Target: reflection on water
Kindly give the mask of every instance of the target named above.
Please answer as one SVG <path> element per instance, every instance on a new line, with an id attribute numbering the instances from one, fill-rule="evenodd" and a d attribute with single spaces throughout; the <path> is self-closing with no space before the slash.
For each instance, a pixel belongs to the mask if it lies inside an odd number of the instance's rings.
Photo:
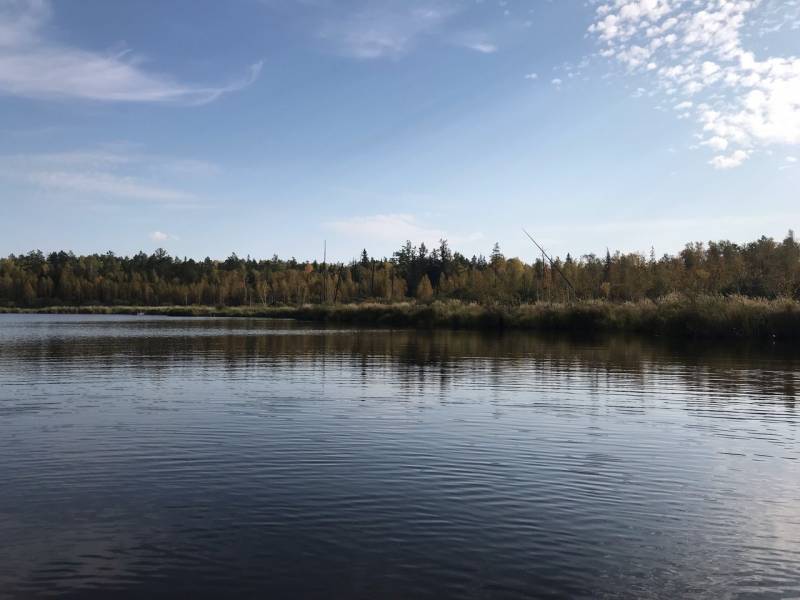
<path id="1" fill-rule="evenodd" d="M 567 341 L 516 334 L 330 329 L 278 321 L 0 315 L 0 597 L 67 596 L 287 596 L 360 598 L 585 596 L 662 597 L 788 597 L 800 595 L 800 448 L 797 408 L 800 356 L 779 348 L 672 347 L 635 340 Z"/>

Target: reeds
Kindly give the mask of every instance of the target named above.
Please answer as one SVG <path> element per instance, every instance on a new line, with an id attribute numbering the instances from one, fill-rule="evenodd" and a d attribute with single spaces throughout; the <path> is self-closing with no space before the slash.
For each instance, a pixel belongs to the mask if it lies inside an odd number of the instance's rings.
<path id="1" fill-rule="evenodd" d="M 107 306 L 53 307 L 30 310 L 26 309 L 0 308 L 0 312 L 22 312 L 88 314 L 135 314 L 177 316 L 203 316 L 269 318 L 290 318 L 299 320 L 377 326 L 495 330 L 512 329 L 593 334 L 610 332 L 633 333 L 655 336 L 690 338 L 800 339 L 800 302 L 788 299 L 765 300 L 740 297 L 703 296 L 695 297 L 673 295 L 654 301 L 616 303 L 601 301 L 588 301 L 565 304 L 542 303 L 516 306 L 482 305 L 452 301 L 425 303 L 406 302 L 390 304 L 372 303 L 261 307 L 163 306 L 157 307 Z"/>

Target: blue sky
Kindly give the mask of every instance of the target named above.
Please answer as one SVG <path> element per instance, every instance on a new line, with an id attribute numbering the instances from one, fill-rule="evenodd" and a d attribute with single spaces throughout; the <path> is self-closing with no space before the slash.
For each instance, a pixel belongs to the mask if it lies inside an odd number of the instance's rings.
<path id="1" fill-rule="evenodd" d="M 778 237 L 800 224 L 800 0 L 617 0 L 584 2 L 533 0 L 237 0 L 116 1 L 0 0 L 0 254 L 59 249 L 127 253 L 164 247 L 175 255 L 224 257 L 230 254 L 320 258 L 323 239 L 332 258 L 349 259 L 365 247 L 377 255 L 389 255 L 407 239 L 432 243 L 442 237 L 467 254 L 488 253 L 496 240 L 508 255 L 533 256 L 520 228 L 526 227 L 557 255 L 612 251 L 675 252 L 687 241 L 727 238 L 743 242 L 764 234 Z"/>

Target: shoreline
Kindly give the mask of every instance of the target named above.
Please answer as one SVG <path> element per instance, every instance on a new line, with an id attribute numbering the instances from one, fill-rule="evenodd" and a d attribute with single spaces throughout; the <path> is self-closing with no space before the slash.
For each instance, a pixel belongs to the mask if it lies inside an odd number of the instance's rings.
<path id="1" fill-rule="evenodd" d="M 293 319 L 301 321 L 369 325 L 397 326 L 427 329 L 513 330 L 581 334 L 612 333 L 630 333 L 647 336 L 695 339 L 737 339 L 800 340 L 800 302 L 787 299 L 768 300 L 739 297 L 682 297 L 651 301 L 619 303 L 601 301 L 581 301 L 570 304 L 534 304 L 514 306 L 488 306 L 450 301 L 445 302 L 380 304 L 376 303 L 287 306 L 261 306 L 219 307 L 198 305 L 182 306 L 53 306 L 30 308 L 0 307 L 0 313 L 35 314 L 91 314 L 196 317 L 261 318 Z"/>

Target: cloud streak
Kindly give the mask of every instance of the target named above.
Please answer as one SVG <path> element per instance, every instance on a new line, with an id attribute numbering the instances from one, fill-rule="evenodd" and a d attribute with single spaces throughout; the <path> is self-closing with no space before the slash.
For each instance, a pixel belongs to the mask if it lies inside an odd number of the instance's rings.
<path id="1" fill-rule="evenodd" d="M 104 54 L 61 44 L 47 39 L 42 34 L 44 26 L 52 17 L 52 8 L 48 0 L 0 0 L 0 94 L 43 99 L 66 98 L 99 101 L 167 103 L 196 105 L 209 103 L 225 94 L 244 89 L 258 78 L 263 63 L 252 64 L 245 76 L 221 86 L 203 86 L 187 84 L 145 69 L 141 61 L 127 51 L 113 54 Z"/>
<path id="2" fill-rule="evenodd" d="M 437 243 L 441 239 L 448 239 L 452 244 L 461 241 L 475 241 L 483 238 L 482 234 L 477 232 L 466 235 L 450 235 L 444 230 L 430 226 L 419 221 L 416 216 L 409 214 L 376 214 L 378 215 L 358 216 L 329 222 L 324 224 L 326 228 L 343 235 L 357 239 L 375 240 L 393 244 L 400 244 L 407 240 L 415 242 L 423 242 L 430 245 Z"/>
<path id="3" fill-rule="evenodd" d="M 158 174 L 181 173 L 186 161 L 108 150 L 71 152 L 0 156 L 0 179 L 34 187 L 54 195 L 78 195 L 105 199 L 132 200 L 167 205 L 192 206 L 200 200 L 195 194 L 161 182 Z M 191 177 L 197 177 L 196 172 L 190 172 Z M 144 177 L 142 173 L 147 173 L 152 176 Z M 195 161 L 188 161 L 193 166 Z"/>
<path id="4" fill-rule="evenodd" d="M 465 45 L 467 48 L 483 54 L 490 54 L 494 53 L 498 51 L 498 47 L 491 43 L 482 41 L 480 42 L 474 42 L 466 44 Z"/>
<path id="5" fill-rule="evenodd" d="M 196 200 L 195 195 L 182 191 L 146 183 L 135 177 L 103 172 L 45 171 L 34 171 L 26 175 L 26 180 L 48 191 L 65 191 L 86 194 L 99 195 L 163 203 L 183 203 Z"/>
<path id="6" fill-rule="evenodd" d="M 434 33 L 453 12 L 452 8 L 440 2 L 393 2 L 366 4 L 360 9 L 344 15 L 328 18 L 321 28 L 320 36 L 336 45 L 341 54 L 359 59 L 398 58 L 413 49 L 421 39 Z"/>

